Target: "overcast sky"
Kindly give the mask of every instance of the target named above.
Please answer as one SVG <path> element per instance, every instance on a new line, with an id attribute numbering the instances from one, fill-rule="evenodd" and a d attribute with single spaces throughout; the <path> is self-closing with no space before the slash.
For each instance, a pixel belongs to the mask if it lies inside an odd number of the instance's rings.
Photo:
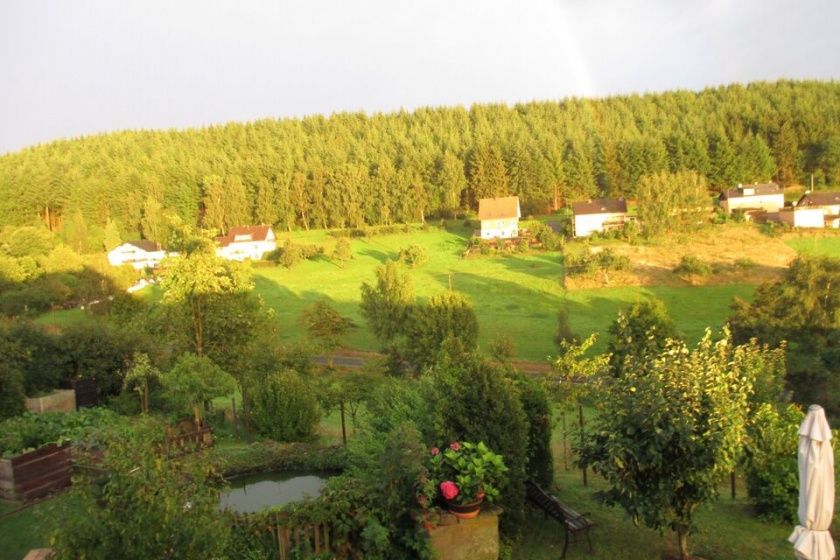
<path id="1" fill-rule="evenodd" d="M 331 0 L 229 0 L 134 0 L 0 0 L 0 153 L 59 138 L 130 128 L 179 128 L 262 118 L 362 110 L 369 112 L 492 101 L 513 102 L 590 95 L 654 91 L 783 78 L 840 78 L 840 0 L 479 0 Z"/>

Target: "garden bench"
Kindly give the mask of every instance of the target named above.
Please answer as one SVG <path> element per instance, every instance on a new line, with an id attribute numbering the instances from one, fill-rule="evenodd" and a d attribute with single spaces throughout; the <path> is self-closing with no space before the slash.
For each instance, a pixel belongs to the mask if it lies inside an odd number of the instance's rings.
<path id="1" fill-rule="evenodd" d="M 547 492 L 536 483 L 532 481 L 526 481 L 527 498 L 542 510 L 547 519 L 549 515 L 562 523 L 565 529 L 565 540 L 561 559 L 565 557 L 569 543 L 570 537 L 576 541 L 578 533 L 584 533 L 591 553 L 593 551 L 589 531 L 595 524 L 591 520 L 588 513 L 578 513 L 555 497 Z"/>

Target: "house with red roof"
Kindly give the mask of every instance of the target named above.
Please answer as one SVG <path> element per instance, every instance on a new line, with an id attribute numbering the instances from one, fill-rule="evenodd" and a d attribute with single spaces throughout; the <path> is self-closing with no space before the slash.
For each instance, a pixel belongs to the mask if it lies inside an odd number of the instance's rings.
<path id="1" fill-rule="evenodd" d="M 217 247 L 216 252 L 219 257 L 231 260 L 241 261 L 248 260 L 259 260 L 267 253 L 276 249 L 276 236 L 270 226 L 240 226 L 231 228 L 227 235 L 216 237 Z"/>

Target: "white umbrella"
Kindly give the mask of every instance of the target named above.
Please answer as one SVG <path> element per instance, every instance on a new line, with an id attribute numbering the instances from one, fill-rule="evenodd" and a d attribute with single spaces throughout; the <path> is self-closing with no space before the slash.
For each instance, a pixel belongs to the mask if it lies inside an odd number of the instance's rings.
<path id="1" fill-rule="evenodd" d="M 832 519 L 835 495 L 834 478 L 834 459 L 831 443 L 831 430 L 826 420 L 823 408 L 817 405 L 811 405 L 799 431 L 800 439 L 798 454 L 799 476 L 800 485 L 798 514 L 799 523 L 788 540 L 793 544 L 797 558 L 805 560 L 830 560 L 835 558 L 835 546 L 828 530 Z"/>

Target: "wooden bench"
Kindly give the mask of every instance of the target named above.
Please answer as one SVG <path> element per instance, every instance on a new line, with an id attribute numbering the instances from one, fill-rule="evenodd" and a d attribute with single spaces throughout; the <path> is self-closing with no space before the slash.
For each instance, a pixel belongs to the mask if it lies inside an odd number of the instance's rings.
<path id="1" fill-rule="evenodd" d="M 532 481 L 526 482 L 528 500 L 540 508 L 546 517 L 550 516 L 562 523 L 565 529 L 565 540 L 561 559 L 565 557 L 571 537 L 576 542 L 578 533 L 584 533 L 591 553 L 593 550 L 589 531 L 595 524 L 591 520 L 588 513 L 579 514 L 554 496 L 548 493 L 536 483 Z"/>

